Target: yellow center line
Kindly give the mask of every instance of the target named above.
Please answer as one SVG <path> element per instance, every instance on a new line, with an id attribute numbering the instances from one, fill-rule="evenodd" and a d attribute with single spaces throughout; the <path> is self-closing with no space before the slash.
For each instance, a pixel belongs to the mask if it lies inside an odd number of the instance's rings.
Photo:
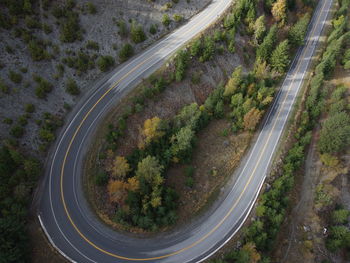
<path id="1" fill-rule="evenodd" d="M 73 227 L 82 238 L 93 247 L 103 253 L 116 258 L 125 260 L 136 261 L 146 261 L 160 259 L 172 256 L 178 254 L 191 248 L 202 242 L 204 240 L 219 228 L 230 215 L 237 205 L 245 192 L 253 177 L 255 173 L 268 144 L 269 141 L 283 107 L 279 111 L 274 124 L 270 132 L 267 140 L 265 144 L 253 171 L 248 180 L 243 190 L 240 194 L 238 198 L 228 212 L 224 217 L 214 228 L 201 238 L 192 244 L 188 246 L 169 254 L 164 255 L 156 257 L 146 258 L 134 258 L 124 257 L 107 251 L 99 247 L 87 238 L 78 228 L 72 219 L 67 208 L 64 196 L 63 185 L 64 169 L 67 158 L 73 142 L 77 134 L 85 121 L 90 114 L 98 104 L 115 86 L 114 85 L 108 89 L 98 100 L 86 114 L 78 126 L 73 135 L 67 148 L 62 165 L 61 170 L 60 184 L 61 192 L 61 198 L 65 212 L 70 222 Z M 114 84 L 116 85 L 118 84 L 137 69 L 152 58 L 153 58 L 154 54 L 152 56 L 139 64 L 122 77 Z M 289 87 L 285 98 L 282 104 L 284 104 L 288 96 L 290 89 L 294 83 L 295 79 L 294 77 Z M 300 58 L 302 58 L 307 50 L 307 46 L 306 46 Z M 198 25 L 194 25 L 185 32 L 188 32 Z M 296 72 L 298 72 L 301 65 L 300 61 L 299 63 Z M 319 16 L 315 24 L 317 25 L 321 16 Z M 310 35 L 313 35 L 316 28 L 316 26 L 313 30 Z M 210 15 L 216 10 L 211 11 L 206 17 Z M 322 7 L 321 12 L 323 11 L 326 1 Z M 163 49 L 167 48 L 169 46 L 165 46 Z"/>

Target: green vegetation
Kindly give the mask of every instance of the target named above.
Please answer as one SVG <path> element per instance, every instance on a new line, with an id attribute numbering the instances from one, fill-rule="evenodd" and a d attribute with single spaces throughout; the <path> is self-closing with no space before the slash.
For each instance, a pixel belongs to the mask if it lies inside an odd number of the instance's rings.
<path id="1" fill-rule="evenodd" d="M 68 67 L 73 68 L 75 69 L 77 74 L 80 75 L 95 67 L 95 62 L 97 55 L 90 55 L 79 51 L 77 55 L 69 56 L 62 59 L 62 63 L 66 64 Z"/>
<path id="2" fill-rule="evenodd" d="M 99 68 L 102 72 L 105 72 L 109 70 L 114 66 L 115 62 L 113 57 L 109 56 L 102 56 L 98 58 L 97 63 L 97 64 Z"/>
<path id="3" fill-rule="evenodd" d="M 350 211 L 339 207 L 333 211 L 331 215 L 331 225 L 329 229 L 329 234 L 326 240 L 326 248 L 332 252 L 337 252 L 342 249 L 349 249 L 350 247 L 350 231 L 348 227 L 346 227 L 350 213 Z"/>
<path id="4" fill-rule="evenodd" d="M 286 69 L 290 62 L 289 53 L 289 49 L 290 49 L 289 45 L 288 40 L 285 40 L 279 44 L 273 52 L 271 56 L 271 65 L 273 69 L 280 73 L 284 73 Z"/>
<path id="5" fill-rule="evenodd" d="M 35 89 L 35 94 L 38 98 L 42 99 L 46 98 L 47 94 L 52 91 L 53 86 L 52 85 L 52 84 L 48 82 L 48 81 L 37 75 L 33 75 L 33 78 L 37 85 Z"/>
<path id="6" fill-rule="evenodd" d="M 171 22 L 170 18 L 168 14 L 164 14 L 162 18 L 162 24 L 167 27 L 168 26 L 169 26 Z"/>
<path id="7" fill-rule="evenodd" d="M 66 83 L 66 92 L 72 95 L 79 95 L 80 91 L 76 83 L 73 79 L 69 78 Z"/>
<path id="8" fill-rule="evenodd" d="M 119 52 L 119 58 L 121 62 L 123 62 L 127 60 L 129 58 L 133 56 L 134 52 L 134 50 L 131 44 L 127 43 L 123 45 Z"/>
<path id="9" fill-rule="evenodd" d="M 310 20 L 310 15 L 308 14 L 306 14 L 292 26 L 289 32 L 289 39 L 290 43 L 294 46 L 298 46 L 303 44 L 306 33 L 307 28 Z"/>
<path id="10" fill-rule="evenodd" d="M 178 52 L 176 57 L 175 60 L 175 69 L 176 67 L 175 75 L 175 79 L 176 81 L 180 81 L 184 79 L 186 70 L 188 66 L 189 60 L 189 53 L 186 51 L 182 50 Z"/>
<path id="11" fill-rule="evenodd" d="M 146 40 L 147 37 L 146 36 L 141 25 L 137 25 L 133 20 L 133 22 L 131 26 L 131 38 L 134 43 L 140 43 Z"/>
<path id="12" fill-rule="evenodd" d="M 41 171 L 40 163 L 34 158 L 24 156 L 17 148 L 14 144 L 5 143 L 0 149 L 0 204 L 1 208 L 0 219 L 0 230 L 1 234 L 0 251 L 2 262 L 26 262 L 30 253 L 30 247 L 29 238 L 26 225 L 28 214 L 28 207 L 31 199 L 31 195 Z"/>
<path id="13" fill-rule="evenodd" d="M 90 40 L 88 42 L 87 40 L 86 48 L 88 49 L 92 49 L 98 51 L 99 49 L 99 44 L 97 42 Z"/>
<path id="14" fill-rule="evenodd" d="M 10 80 L 14 83 L 19 84 L 17 83 L 21 83 L 22 79 L 22 75 L 19 73 L 17 73 L 13 71 L 9 71 L 9 75 L 8 75 Z"/>
<path id="15" fill-rule="evenodd" d="M 91 2 L 88 2 L 86 5 L 87 9 L 89 14 L 95 14 L 97 13 L 97 9 L 95 5 Z"/>

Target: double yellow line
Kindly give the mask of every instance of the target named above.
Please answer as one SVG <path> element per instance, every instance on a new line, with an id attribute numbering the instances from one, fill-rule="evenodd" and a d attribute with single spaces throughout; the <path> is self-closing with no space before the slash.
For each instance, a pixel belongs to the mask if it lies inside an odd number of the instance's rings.
<path id="1" fill-rule="evenodd" d="M 90 114 L 106 95 L 117 85 L 132 73 L 144 64 L 155 56 L 155 54 L 150 57 L 136 66 L 130 71 L 122 77 L 100 97 L 97 101 L 85 115 L 75 131 L 73 135 L 67 148 L 61 168 L 60 181 L 61 198 L 65 212 L 70 222 L 73 227 L 82 238 L 89 244 L 96 249 L 103 253 L 115 258 L 132 261 L 148 261 L 160 259 L 165 258 L 176 255 L 189 249 L 195 246 L 200 243 L 206 239 L 221 226 L 224 222 L 231 214 L 239 202 L 245 192 L 251 181 L 255 173 L 267 146 L 277 122 L 279 116 L 283 108 L 282 106 L 276 118 L 276 120 L 270 132 L 267 140 L 265 144 L 253 171 L 248 180 L 243 190 L 233 205 L 224 217 L 216 226 L 200 239 L 188 246 L 176 251 L 175 252 L 156 257 L 144 258 L 131 258 L 118 255 L 105 250 L 101 248 L 91 241 L 81 232 L 72 219 L 67 207 L 64 195 L 63 184 L 64 173 L 64 169 L 67 159 L 69 153 L 74 140 L 77 134 L 81 128 L 83 124 Z M 294 83 L 295 78 L 294 78 L 290 85 L 287 93 L 282 104 L 283 105 L 285 101 L 288 96 L 290 90 Z M 307 49 L 307 46 L 306 46 L 303 53 L 300 57 L 301 58 L 304 56 Z M 296 72 L 298 72 L 300 68 L 301 63 L 299 62 Z M 194 25 L 193 27 L 189 28 L 187 32 L 188 32 L 198 25 Z M 317 20 L 315 25 L 317 25 L 320 19 L 321 15 L 320 15 Z M 322 13 L 325 5 L 326 1 L 322 7 L 321 12 Z M 316 28 L 315 27 L 310 35 L 313 35 Z M 215 10 L 209 13 L 206 17 L 212 14 Z M 167 46 L 162 49 L 165 49 L 169 46 Z"/>

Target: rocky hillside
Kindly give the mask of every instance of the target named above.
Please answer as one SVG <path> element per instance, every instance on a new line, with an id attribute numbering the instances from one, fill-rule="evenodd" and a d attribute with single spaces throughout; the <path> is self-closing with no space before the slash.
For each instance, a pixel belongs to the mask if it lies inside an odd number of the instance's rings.
<path id="1" fill-rule="evenodd" d="M 39 152 L 45 150 L 51 141 L 55 139 L 54 131 L 62 122 L 65 115 L 91 86 L 95 80 L 111 69 L 148 46 L 153 42 L 183 23 L 196 13 L 204 8 L 212 0 L 179 0 L 175 1 L 157 0 L 150 1 L 138 0 L 98 0 L 94 1 L 78 0 L 55 1 L 43 0 L 22 0 L 18 1 L 0 0 L 0 7 L 0 141 L 9 137 L 18 139 L 25 149 Z"/>

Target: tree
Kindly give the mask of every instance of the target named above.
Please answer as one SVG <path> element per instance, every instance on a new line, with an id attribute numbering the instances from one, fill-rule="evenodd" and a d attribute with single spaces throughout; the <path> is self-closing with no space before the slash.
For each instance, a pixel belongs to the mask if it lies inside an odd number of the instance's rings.
<path id="1" fill-rule="evenodd" d="M 279 44 L 273 52 L 271 58 L 271 65 L 273 69 L 280 73 L 284 73 L 286 69 L 290 62 L 289 55 L 289 45 L 288 40 L 285 40 Z"/>
<path id="2" fill-rule="evenodd" d="M 257 49 L 256 54 L 262 61 L 268 61 L 270 55 L 274 47 L 276 41 L 277 35 L 277 27 L 278 26 L 274 25 L 270 28 L 269 32 Z"/>
<path id="3" fill-rule="evenodd" d="M 332 218 L 332 222 L 335 224 L 346 224 L 348 222 L 348 218 L 350 214 L 350 211 L 345 209 L 340 209 L 333 211 L 331 218 Z"/>
<path id="4" fill-rule="evenodd" d="M 289 40 L 291 44 L 295 47 L 303 44 L 306 33 L 307 28 L 310 20 L 310 16 L 309 13 L 308 13 L 298 20 L 296 24 L 293 25 L 289 31 Z"/>
<path id="5" fill-rule="evenodd" d="M 269 66 L 268 66 L 266 61 L 263 60 L 259 57 L 258 57 L 255 62 L 254 65 L 254 73 L 256 78 L 259 79 L 266 79 L 269 75 Z"/>
<path id="6" fill-rule="evenodd" d="M 174 118 L 174 127 L 175 129 L 179 129 L 186 126 L 190 127 L 194 131 L 197 127 L 198 122 L 201 115 L 201 111 L 200 111 L 197 103 L 191 103 L 191 104 L 184 106 L 180 111 Z"/>
<path id="7" fill-rule="evenodd" d="M 164 130 L 165 126 L 163 121 L 158 117 L 155 117 L 151 119 L 147 119 L 144 123 L 144 127 L 141 133 L 142 137 L 140 142 L 139 144 L 139 148 L 143 149 L 144 147 L 153 141 L 154 141 L 160 138 L 165 134 Z"/>
<path id="8" fill-rule="evenodd" d="M 126 197 L 127 193 L 126 188 L 127 190 L 127 184 L 126 186 L 125 182 L 118 180 L 110 180 L 107 187 L 108 192 L 109 196 L 111 202 L 122 204 L 124 201 Z"/>
<path id="9" fill-rule="evenodd" d="M 143 191 L 141 190 L 143 207 L 142 210 L 146 214 L 150 207 L 156 208 L 160 206 L 162 201 L 161 194 L 161 186 L 165 179 L 161 176 L 164 167 L 160 165 L 158 160 L 154 157 L 148 156 L 138 163 L 136 174 L 137 179 L 139 180 L 141 185 L 141 189 L 146 189 L 149 187 L 151 188 L 151 194 L 148 193 L 148 191 Z"/>
<path id="10" fill-rule="evenodd" d="M 249 263 L 256 263 L 260 261 L 261 257 L 260 255 L 256 249 L 255 244 L 251 242 L 247 242 L 242 248 L 242 250 L 247 252 L 249 254 L 250 258 Z"/>
<path id="11" fill-rule="evenodd" d="M 190 126 L 186 126 L 182 128 L 176 133 L 176 134 L 171 137 L 171 144 L 170 151 L 173 157 L 177 158 L 181 158 L 185 156 L 188 151 L 192 148 L 192 141 L 194 137 L 194 132 L 191 128 Z"/>
<path id="12" fill-rule="evenodd" d="M 323 153 L 335 154 L 346 148 L 350 143 L 350 118 L 347 113 L 343 112 L 335 114 L 329 118 L 323 123 L 322 128 L 320 133 L 319 146 L 320 151 Z"/>
<path id="13" fill-rule="evenodd" d="M 266 31 L 265 20 L 265 16 L 263 15 L 256 19 L 256 20 L 254 24 L 254 40 L 256 44 L 260 43 Z"/>
<path id="14" fill-rule="evenodd" d="M 256 127 L 259 122 L 263 112 L 260 111 L 254 107 L 248 112 L 244 115 L 244 126 L 245 130 L 254 131 Z"/>
<path id="15" fill-rule="evenodd" d="M 139 190 L 139 181 L 136 176 L 129 178 L 127 182 L 128 182 L 127 188 L 129 191 L 133 191 L 134 192 L 138 190 Z"/>
<path id="16" fill-rule="evenodd" d="M 164 168 L 155 157 L 151 156 L 148 156 L 145 158 L 140 162 L 138 164 L 136 172 L 136 177 L 140 180 L 144 180 L 153 188 L 158 187 L 163 183 L 164 179 L 161 174 Z"/>
<path id="17" fill-rule="evenodd" d="M 108 170 L 111 174 L 111 177 L 114 179 L 124 179 L 128 173 L 129 172 L 131 171 L 130 165 L 128 163 L 125 157 L 121 156 L 117 156 L 117 158 L 116 156 L 109 167 L 108 166 Z"/>
<path id="18" fill-rule="evenodd" d="M 240 84 L 242 80 L 242 68 L 243 67 L 239 66 L 238 67 L 237 66 L 232 74 L 232 76 L 227 83 L 225 87 L 224 96 L 232 96 L 235 92 Z"/>
<path id="19" fill-rule="evenodd" d="M 271 12 L 273 16 L 277 22 L 281 22 L 281 24 L 284 24 L 286 22 L 287 16 L 286 12 L 287 8 L 287 5 L 286 0 L 278 0 L 272 5 L 272 9 Z"/>

